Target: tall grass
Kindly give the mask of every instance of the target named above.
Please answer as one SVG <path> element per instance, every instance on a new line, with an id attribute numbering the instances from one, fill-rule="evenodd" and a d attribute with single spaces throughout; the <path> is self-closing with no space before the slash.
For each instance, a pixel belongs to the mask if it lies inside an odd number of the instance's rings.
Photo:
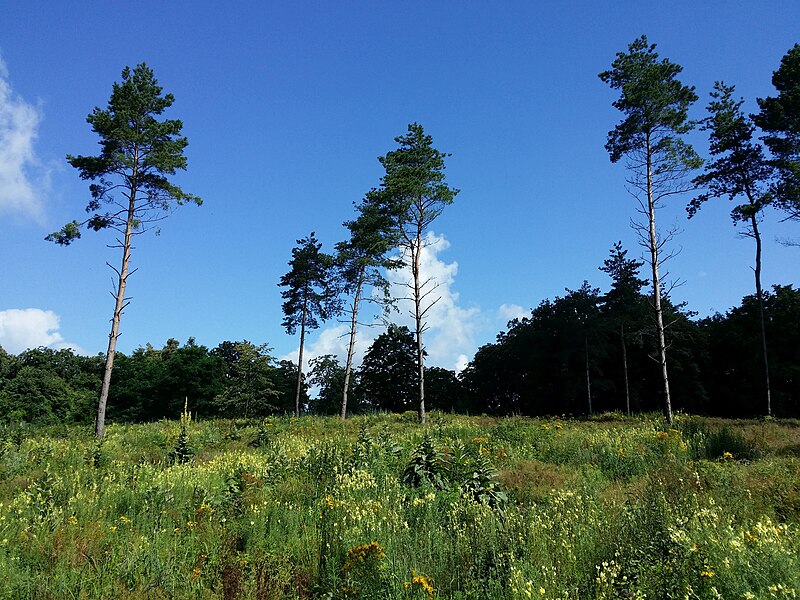
<path id="1" fill-rule="evenodd" d="M 264 421 L 192 421 L 110 426 L 101 446 L 83 428 L 7 429 L 0 432 L 0 598 L 258 598 L 504 599 L 717 598 L 794 598 L 800 585 L 800 463 L 800 433 L 795 424 L 715 421 L 681 416 L 672 430 L 657 417 L 591 421 L 471 418 L 434 413 L 425 428 L 400 415 L 376 415 L 343 422 L 332 418 L 277 418 Z"/>

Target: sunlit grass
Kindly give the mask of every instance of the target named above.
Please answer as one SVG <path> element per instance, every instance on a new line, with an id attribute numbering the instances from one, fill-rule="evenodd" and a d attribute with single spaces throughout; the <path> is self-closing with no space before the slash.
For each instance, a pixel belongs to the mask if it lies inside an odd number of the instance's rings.
<path id="1" fill-rule="evenodd" d="M 793 598 L 800 585 L 800 433 L 795 423 L 722 421 L 679 416 L 673 429 L 656 416 L 590 420 L 465 417 L 432 413 L 424 428 L 409 415 L 375 415 L 342 422 L 334 418 L 276 418 L 265 421 L 192 421 L 187 427 L 186 463 L 174 459 L 181 428 L 179 421 L 110 426 L 100 446 L 81 428 L 5 429 L 0 434 L 0 598 L 569 598 Z M 436 477 L 402 477 L 420 447 L 427 453 L 423 465 Z"/>

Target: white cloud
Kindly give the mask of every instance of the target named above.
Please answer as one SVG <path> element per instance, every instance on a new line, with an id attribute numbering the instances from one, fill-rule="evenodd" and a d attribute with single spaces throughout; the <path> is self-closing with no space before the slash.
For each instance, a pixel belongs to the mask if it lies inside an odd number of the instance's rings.
<path id="1" fill-rule="evenodd" d="M 346 364 L 347 348 L 349 341 L 349 334 L 350 328 L 349 324 L 338 324 L 323 328 L 314 340 L 306 342 L 303 359 L 304 365 L 304 372 L 308 372 L 310 363 L 315 358 L 325 355 L 334 355 L 342 366 Z M 358 327 L 354 352 L 353 367 L 357 368 L 366 352 L 376 337 L 385 331 L 380 326 L 374 327 Z M 299 349 L 294 350 L 278 358 L 281 360 L 288 360 L 296 364 L 298 359 Z"/>
<path id="2" fill-rule="evenodd" d="M 470 360 L 468 356 L 464 354 L 462 354 L 457 357 L 455 368 L 456 373 L 461 373 L 467 366 Z"/>
<path id="3" fill-rule="evenodd" d="M 34 151 L 34 146 L 41 117 L 39 109 L 16 95 L 13 90 L 8 77 L 8 70 L 0 56 L 0 212 L 19 214 L 41 221 L 43 210 L 41 198 L 47 185 L 48 175 L 47 169 L 43 168 Z"/>
<path id="4" fill-rule="evenodd" d="M 514 319 L 521 319 L 530 315 L 530 312 L 519 305 L 515 304 L 502 304 L 497 311 L 497 316 L 506 323 Z"/>
<path id="5" fill-rule="evenodd" d="M 427 330 L 422 336 L 428 356 L 428 364 L 458 370 L 466 364 L 463 358 L 472 354 L 476 350 L 475 336 L 483 321 L 480 309 L 476 307 L 466 308 L 461 305 L 459 294 L 454 288 L 455 280 L 458 270 L 458 262 L 445 263 L 438 255 L 449 248 L 450 244 L 444 236 L 429 232 L 426 236 L 420 259 L 421 280 L 430 282 L 423 292 L 430 292 L 425 304 L 435 302 L 430 308 L 425 318 Z M 406 324 L 413 330 L 413 306 L 408 285 L 412 280 L 410 268 L 394 274 L 392 293 L 394 297 L 406 297 L 398 303 L 400 314 L 398 320 L 400 324 Z"/>
<path id="6" fill-rule="evenodd" d="M 65 341 L 59 330 L 60 326 L 60 317 L 52 311 L 35 308 L 27 308 L 25 309 L 11 309 L 0 311 L 0 346 L 11 354 L 18 354 L 26 349 L 35 348 L 42 346 L 57 349 L 70 348 L 79 355 L 87 353 L 77 345 Z"/>
<path id="7" fill-rule="evenodd" d="M 480 343 L 493 339 L 497 332 L 503 328 L 510 319 L 529 316 L 529 311 L 516 304 L 503 304 L 496 310 L 484 312 L 478 307 L 466 307 L 462 305 L 459 294 L 455 289 L 458 270 L 458 262 L 446 262 L 440 258 L 440 254 L 449 248 L 450 244 L 444 236 L 429 232 L 426 237 L 426 244 L 421 255 L 421 272 L 423 281 L 430 279 L 431 285 L 438 285 L 428 296 L 428 302 L 438 299 L 426 315 L 427 329 L 423 335 L 424 346 L 428 354 L 426 365 L 439 366 L 461 372 L 467 365 Z M 349 324 L 342 323 L 323 327 L 313 340 L 308 342 L 304 351 L 304 368 L 307 372 L 310 361 L 317 356 L 332 354 L 344 365 L 349 337 Z M 392 285 L 391 293 L 394 298 L 400 298 L 397 304 L 399 312 L 390 315 L 389 320 L 413 329 L 413 305 L 408 284 L 411 280 L 410 268 L 391 273 Z M 372 327 L 358 327 L 354 366 L 358 367 L 365 353 L 376 337 L 385 331 L 382 326 Z M 298 353 L 296 349 L 279 358 L 297 362 Z M 359 321 L 368 321 L 369 317 L 360 314 Z"/>

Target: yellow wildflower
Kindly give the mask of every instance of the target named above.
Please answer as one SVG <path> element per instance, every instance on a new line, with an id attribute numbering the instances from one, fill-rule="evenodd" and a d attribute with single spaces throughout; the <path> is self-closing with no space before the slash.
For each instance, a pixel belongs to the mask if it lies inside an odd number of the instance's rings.
<path id="1" fill-rule="evenodd" d="M 412 570 L 411 574 L 412 576 L 410 582 L 403 582 L 404 589 L 418 589 L 424 593 L 427 599 L 431 600 L 434 596 L 434 590 L 431 579 L 422 575 L 417 575 L 416 571 Z"/>
<path id="2" fill-rule="evenodd" d="M 348 550 L 345 563 L 343 567 L 343 571 L 348 571 L 370 559 L 379 562 L 386 557 L 384 549 L 376 540 L 372 542 L 355 546 Z"/>

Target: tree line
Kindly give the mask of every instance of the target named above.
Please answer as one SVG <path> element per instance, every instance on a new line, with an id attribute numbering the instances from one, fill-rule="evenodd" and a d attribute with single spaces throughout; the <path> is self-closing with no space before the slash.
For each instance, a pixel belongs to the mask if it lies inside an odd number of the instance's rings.
<path id="1" fill-rule="evenodd" d="M 604 293 L 585 282 L 579 288 L 540 303 L 527 317 L 512 320 L 495 341 L 481 347 L 462 373 L 438 367 L 425 367 L 428 410 L 490 415 L 589 415 L 613 411 L 625 414 L 662 410 L 658 395 L 661 381 L 649 296 L 641 291 L 648 281 L 638 278 L 639 261 L 629 259 L 617 243 L 601 269 L 612 275 L 612 286 Z M 122 422 L 138 422 L 177 417 L 186 403 L 199 418 L 251 418 L 295 413 L 297 364 L 274 359 L 267 345 L 228 340 L 211 349 L 190 339 L 183 345 L 171 338 L 159 350 L 148 344 L 128 354 L 118 353 L 108 403 L 108 418 Z M 726 417 L 746 417 L 764 414 L 753 398 L 759 396 L 761 365 L 757 355 L 760 306 L 754 294 L 726 313 L 698 319 L 684 307 L 665 302 L 665 318 L 672 323 L 667 338 L 673 372 L 675 409 L 688 412 Z M 69 349 L 34 348 L 13 356 L 0 349 L 0 421 L 51 424 L 66 422 L 89 423 L 102 385 L 105 357 L 76 355 Z M 372 342 L 359 367 L 351 372 L 348 413 L 417 411 L 418 377 L 415 336 L 408 327 L 391 324 Z M 770 342 L 774 415 L 800 419 L 800 289 L 777 285 L 762 296 Z M 303 414 L 340 415 L 345 368 L 333 354 L 313 358 L 308 375 L 302 379 L 300 405 Z"/>
<path id="2" fill-rule="evenodd" d="M 656 329 L 653 325 L 652 296 L 644 292 L 649 281 L 640 277 L 641 261 L 628 258 L 620 242 L 615 244 L 599 269 L 611 276 L 611 286 L 604 292 L 585 281 L 581 286 L 553 299 L 543 300 L 527 317 L 512 320 L 494 342 L 481 346 L 462 373 L 436 367 L 426 368 L 429 406 L 442 411 L 499 415 L 563 415 L 584 416 L 613 411 L 626 414 L 664 410 L 659 394 L 663 382 Z M 664 299 L 665 340 L 673 376 L 673 405 L 678 411 L 727 417 L 750 417 L 764 414 L 763 405 L 756 401 L 764 390 L 759 355 L 762 309 L 772 357 L 771 366 L 775 416 L 800 418 L 800 289 L 778 285 L 758 296 L 749 295 L 728 312 L 700 319 L 684 306 Z M 417 367 L 413 331 L 392 323 L 370 346 L 357 373 L 351 408 L 354 412 L 376 410 L 404 411 L 416 408 Z M 313 359 L 309 381 L 317 391 L 308 408 L 317 414 L 336 414 L 341 396 L 344 369 L 333 355 Z"/>
<path id="3" fill-rule="evenodd" d="M 198 344 L 191 338 L 183 345 L 171 338 L 159 350 L 149 344 L 134 350 L 131 354 L 117 353 L 108 400 L 108 417 L 119 421 L 136 422 L 178 417 L 187 401 L 191 411 L 204 417 L 255 417 L 289 412 L 293 404 L 297 367 L 292 362 L 275 360 L 266 345 L 257 345 L 247 341 L 226 341 L 213 348 Z M 48 424 L 63 422 L 90 422 L 105 370 L 105 356 L 99 355 L 90 357 L 78 355 L 67 349 L 36 348 L 12 356 L 0 348 L 0 415 L 9 422 L 21 421 Z"/>
<path id="4" fill-rule="evenodd" d="M 290 334 L 300 333 L 298 365 L 295 369 L 294 414 L 302 413 L 304 388 L 303 357 L 306 331 L 345 311 L 351 324 L 347 359 L 342 371 L 338 405 L 343 419 L 349 411 L 387 401 L 372 399 L 364 386 L 365 365 L 355 372 L 353 354 L 362 304 L 375 299 L 387 310 L 399 299 L 389 297 L 386 273 L 404 266 L 410 274 L 406 284 L 413 322 L 415 408 L 422 423 L 426 413 L 426 379 L 467 385 L 465 397 L 475 399 L 478 389 L 499 381 L 496 393 L 481 396 L 486 411 L 527 412 L 522 406 L 544 406 L 558 397 L 565 403 L 555 412 L 592 412 L 610 402 L 613 377 L 602 377 L 603 349 L 613 338 L 622 355 L 625 410 L 630 411 L 642 389 L 655 399 L 671 423 L 674 389 L 692 388 L 693 408 L 701 409 L 701 363 L 699 355 L 683 362 L 683 354 L 697 351 L 699 342 L 682 344 L 682 337 L 710 340 L 712 330 L 722 336 L 731 317 L 695 326 L 681 307 L 672 305 L 662 273 L 674 232 L 660 229 L 655 218 L 666 200 L 692 193 L 687 208 L 690 217 L 710 198 L 727 197 L 737 203 L 730 216 L 755 240 L 755 297 L 760 375 L 748 371 L 764 400 L 752 411 L 772 415 L 777 371 L 770 338 L 767 303 L 794 293 L 791 287 L 777 287 L 771 295 L 761 285 L 761 218 L 769 205 L 785 211 L 787 221 L 800 218 L 800 44 L 787 51 L 772 79 L 777 95 L 757 100 L 760 113 L 746 116 L 733 86 L 717 81 L 700 128 L 709 133 L 711 159 L 701 174 L 695 174 L 705 163 L 685 138 L 699 123 L 689 118 L 689 108 L 699 99 L 693 88 L 677 79 L 683 68 L 660 56 L 644 35 L 632 42 L 599 77 L 620 95 L 612 104 L 624 117 L 608 134 L 606 146 L 611 162 L 625 162 L 628 186 L 641 218 L 633 222 L 646 251 L 646 263 L 628 262 L 620 245 L 604 267 L 618 286 L 602 298 L 589 284 L 537 307 L 530 317 L 511 323 L 495 344 L 483 347 L 460 380 L 425 367 L 426 316 L 436 302 L 436 283 L 422 272 L 421 259 L 430 225 L 459 193 L 444 180 L 445 153 L 436 149 L 420 124 L 411 123 L 406 134 L 395 138 L 398 146 L 379 158 L 385 174 L 356 207 L 356 218 L 344 224 L 351 236 L 327 255 L 312 231 L 293 248 L 289 271 L 281 279 L 285 330 Z M 131 238 L 148 230 L 176 204 L 202 202 L 171 183 L 167 177 L 186 167 L 181 121 L 156 119 L 175 101 L 171 94 L 164 95 L 151 70 L 144 64 L 122 71 L 122 84 L 115 83 L 106 109 L 97 108 L 86 118 L 102 141 L 99 156 L 68 156 L 68 160 L 90 184 L 89 219 L 71 222 L 47 238 L 65 246 L 80 236 L 81 225 L 96 231 L 109 229 L 117 233 L 116 244 L 122 251 L 111 329 L 96 417 L 96 435 L 101 438 L 115 370 L 116 347 L 130 267 Z M 553 346 L 541 362 L 559 370 L 533 377 L 523 363 L 507 373 L 513 360 L 498 363 L 494 371 L 486 369 L 491 353 L 504 353 L 530 339 L 539 339 L 538 348 Z M 338 372 L 331 361 L 317 361 L 310 376 L 324 388 L 323 374 Z M 659 386 L 652 385 L 652 368 L 636 365 L 644 353 L 657 365 Z M 569 389 L 585 385 L 585 411 L 566 399 L 579 397 Z M 616 277 L 626 277 L 635 274 L 624 292 Z M 781 386 L 782 407 L 794 397 Z M 638 267 L 648 265 L 648 279 L 639 279 Z M 645 332 L 641 315 L 646 312 L 651 323 Z M 574 378 L 573 364 L 580 364 L 582 377 Z M 389 328 L 384 336 L 398 336 L 401 330 Z M 553 376 L 573 377 L 559 385 Z M 651 292 L 645 296 L 641 289 L 649 283 Z"/>

